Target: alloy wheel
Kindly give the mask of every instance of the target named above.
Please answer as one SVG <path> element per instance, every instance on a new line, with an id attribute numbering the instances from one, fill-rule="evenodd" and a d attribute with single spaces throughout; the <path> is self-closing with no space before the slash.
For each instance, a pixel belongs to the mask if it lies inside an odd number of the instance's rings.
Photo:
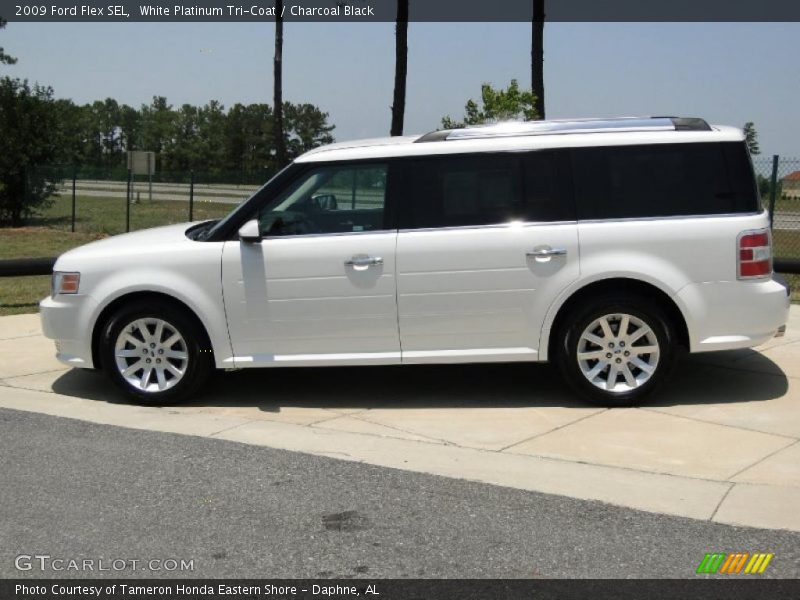
<path id="1" fill-rule="evenodd" d="M 623 393 L 640 387 L 649 381 L 655 373 L 659 362 L 660 350 L 658 339 L 652 328 L 641 319 L 629 314 L 622 313 L 606 314 L 592 321 L 584 330 L 578 340 L 576 356 L 581 373 L 591 384 L 604 391 L 614 393 Z"/>
<path id="2" fill-rule="evenodd" d="M 116 339 L 114 353 L 115 360 L 118 371 L 124 380 L 135 389 L 150 393 L 162 392 L 176 386 L 185 375 L 189 362 L 189 355 L 187 343 L 178 329 L 167 321 L 157 318 L 140 318 L 123 327 Z"/>

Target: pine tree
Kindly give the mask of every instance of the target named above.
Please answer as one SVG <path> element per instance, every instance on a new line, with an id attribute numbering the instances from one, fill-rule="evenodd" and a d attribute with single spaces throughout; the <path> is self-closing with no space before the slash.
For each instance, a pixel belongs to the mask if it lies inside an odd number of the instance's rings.
<path id="1" fill-rule="evenodd" d="M 753 156 L 760 154 L 760 149 L 758 141 L 758 135 L 753 122 L 747 122 L 744 126 L 745 140 L 750 152 Z"/>

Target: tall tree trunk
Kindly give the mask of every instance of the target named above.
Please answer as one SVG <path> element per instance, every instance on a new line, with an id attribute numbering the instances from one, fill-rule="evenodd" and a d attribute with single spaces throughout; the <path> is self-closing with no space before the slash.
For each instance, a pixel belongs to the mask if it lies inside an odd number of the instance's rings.
<path id="1" fill-rule="evenodd" d="M 278 168 L 282 168 L 288 163 L 284 132 L 283 109 L 282 80 L 282 57 L 283 35 L 283 20 L 281 15 L 283 10 L 283 0 L 277 0 L 275 6 L 276 10 L 275 31 L 274 74 L 274 132 L 276 148 L 276 160 Z"/>
<path id="2" fill-rule="evenodd" d="M 531 62 L 532 90 L 536 97 L 535 107 L 538 113 L 538 119 L 545 119 L 545 102 L 543 68 L 543 38 L 545 17 L 544 8 L 544 0 L 533 0 L 532 39 Z"/>
<path id="3" fill-rule="evenodd" d="M 408 47 L 407 43 L 408 21 L 409 0 L 397 0 L 396 41 L 396 63 L 390 136 L 399 136 L 403 134 L 406 93 L 407 65 L 407 55 Z"/>

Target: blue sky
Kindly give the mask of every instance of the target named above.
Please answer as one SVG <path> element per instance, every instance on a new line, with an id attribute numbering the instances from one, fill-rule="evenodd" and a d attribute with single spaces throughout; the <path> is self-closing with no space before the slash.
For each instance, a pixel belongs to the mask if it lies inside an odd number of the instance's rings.
<path id="1" fill-rule="evenodd" d="M 548 117 L 672 114 L 703 117 L 712 122 L 740 126 L 747 120 L 755 121 L 763 153 L 800 157 L 800 24 L 710 23 L 670 24 L 548 23 L 545 34 L 545 79 Z M 16 66 L 0 68 L 5 73 L 52 85 L 57 95 L 82 103 L 111 96 L 132 106 L 148 102 L 153 95 L 165 95 L 172 104 L 202 104 L 214 98 L 229 106 L 237 102 L 272 102 L 273 24 L 127 23 L 100 24 L 12 23 L 0 33 L 0 45 L 20 59 Z M 387 135 L 389 126 L 394 64 L 393 23 L 352 24 L 290 23 L 285 26 L 284 93 L 288 101 L 314 103 L 329 113 L 338 140 Z M 466 98 L 478 96 L 481 82 L 504 85 L 516 77 L 526 87 L 530 85 L 530 25 L 526 23 L 412 23 L 409 28 L 409 69 L 406 134 L 434 130 L 443 115 L 461 116 Z"/>

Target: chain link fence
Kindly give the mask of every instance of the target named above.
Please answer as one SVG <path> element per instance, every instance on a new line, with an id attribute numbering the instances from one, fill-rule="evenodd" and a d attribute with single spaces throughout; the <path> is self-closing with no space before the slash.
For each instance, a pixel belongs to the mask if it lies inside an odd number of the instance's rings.
<path id="1" fill-rule="evenodd" d="M 794 300 L 800 299 L 800 276 L 797 272 L 797 262 L 800 258 L 800 159 L 775 156 L 755 156 L 753 160 L 759 188 L 763 203 L 770 211 L 773 236 L 773 251 L 778 270 L 783 271 L 791 286 Z"/>
<path id="2" fill-rule="evenodd" d="M 220 218 L 249 197 L 273 175 L 272 171 L 252 172 L 210 173 L 187 171 L 157 173 L 150 177 L 140 175 L 130 176 L 124 168 L 105 169 L 48 166 L 35 168 L 28 175 L 28 181 L 55 181 L 55 192 L 28 224 L 82 233 L 112 234 L 181 222 Z"/>
<path id="3" fill-rule="evenodd" d="M 800 258 L 800 159 L 774 156 L 772 157 L 755 157 L 753 161 L 757 176 L 759 190 L 764 204 L 771 212 L 776 256 L 788 258 Z"/>

